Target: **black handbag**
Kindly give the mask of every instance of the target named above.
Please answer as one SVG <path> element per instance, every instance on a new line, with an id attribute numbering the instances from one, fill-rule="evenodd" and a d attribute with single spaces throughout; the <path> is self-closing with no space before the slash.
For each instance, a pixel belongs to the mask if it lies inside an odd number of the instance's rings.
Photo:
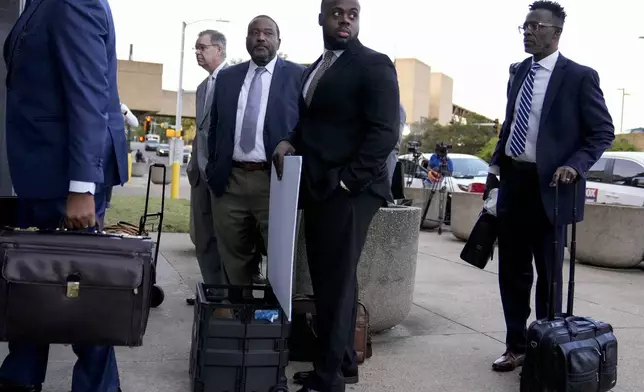
<path id="1" fill-rule="evenodd" d="M 565 314 L 555 315 L 553 296 L 555 285 L 553 277 L 549 276 L 550 289 L 548 296 L 548 318 L 534 321 L 529 327 L 527 335 L 527 350 L 520 379 L 520 392 L 608 392 L 616 386 L 617 378 L 618 344 L 611 325 L 588 317 L 578 317 L 573 315 L 576 237 L 576 224 L 573 220 L 570 248 L 570 266 L 567 309 Z M 555 206 L 554 223 L 556 228 L 558 215 L 558 185 L 555 191 Z M 575 182 L 573 209 L 575 218 L 578 186 Z M 559 257 L 557 237 L 555 237 L 554 247 L 555 257 Z"/>
<path id="2" fill-rule="evenodd" d="M 484 269 L 489 261 L 493 258 L 494 250 L 498 234 L 497 219 L 496 217 L 483 210 L 474 226 L 466 243 L 460 254 L 460 258 L 464 261 L 480 269 Z"/>

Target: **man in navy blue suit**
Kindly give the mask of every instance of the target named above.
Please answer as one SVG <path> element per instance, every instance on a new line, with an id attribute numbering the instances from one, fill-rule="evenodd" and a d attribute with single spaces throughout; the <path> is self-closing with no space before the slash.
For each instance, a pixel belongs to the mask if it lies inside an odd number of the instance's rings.
<path id="1" fill-rule="evenodd" d="M 558 287 L 554 294 L 555 312 L 561 312 L 562 292 L 562 263 L 564 248 L 564 227 L 574 221 L 583 221 L 585 177 L 587 171 L 610 145 L 614 139 L 614 127 L 601 90 L 597 71 L 576 63 L 559 54 L 558 45 L 567 13 L 558 3 L 549 1 L 536 1 L 532 5 L 525 21 L 520 30 L 523 34 L 525 51 L 533 56 L 511 67 L 506 115 L 499 141 L 492 158 L 485 193 L 499 185 L 497 208 L 499 223 L 499 285 L 507 329 L 505 353 L 492 364 L 495 371 L 510 371 L 522 365 L 526 346 L 526 325 L 530 312 L 530 298 L 533 279 L 533 255 L 538 276 L 537 280 L 535 304 L 537 318 L 547 317 L 548 272 L 552 271 Z M 559 215 L 556 227 L 554 220 L 555 184 L 559 184 Z M 578 187 L 578 213 L 575 217 L 572 210 L 574 187 Z M 560 246 L 555 259 L 553 243 L 556 237 Z M 500 185 L 496 176 L 500 175 Z"/>
<path id="2" fill-rule="evenodd" d="M 63 223 L 69 228 L 85 230 L 101 225 L 105 210 L 105 187 L 125 183 L 127 177 L 125 132 L 117 88 L 117 63 L 113 20 L 107 0 L 31 0 L 26 7 L 4 44 L 4 58 L 7 68 L 7 98 L 6 123 L 8 159 L 13 185 L 19 200 L 19 220 L 22 227 L 57 228 Z M 45 378 L 49 349 L 47 345 L 10 342 L 8 355 L 0 368 L 0 391 L 40 391 Z M 118 371 L 113 346 L 74 345 L 73 350 L 79 358 L 73 371 L 72 392 L 120 392 Z"/>
<path id="3" fill-rule="evenodd" d="M 298 102 L 302 85 L 301 78 L 305 67 L 280 58 L 277 54 L 281 41 L 279 27 L 272 18 L 262 15 L 254 18 L 248 26 L 246 45 L 252 60 L 220 70 L 215 83 L 208 140 L 209 156 L 206 171 L 209 186 L 215 197 L 213 209 L 214 223 L 220 256 L 229 282 L 236 285 L 249 284 L 257 270 L 257 263 L 255 259 L 256 237 L 256 228 L 259 223 L 264 243 L 268 245 L 268 226 L 270 166 L 271 155 L 280 140 L 286 137 L 298 122 Z"/>

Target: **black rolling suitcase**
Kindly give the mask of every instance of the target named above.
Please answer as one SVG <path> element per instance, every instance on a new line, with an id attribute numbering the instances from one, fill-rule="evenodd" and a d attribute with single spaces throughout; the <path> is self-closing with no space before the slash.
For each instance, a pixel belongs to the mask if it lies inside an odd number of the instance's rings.
<path id="1" fill-rule="evenodd" d="M 537 320 L 530 324 L 527 335 L 527 351 L 521 374 L 520 392 L 599 392 L 610 391 L 616 386 L 617 376 L 617 340 L 610 324 L 587 317 L 573 316 L 576 236 L 576 223 L 573 223 L 570 247 L 570 273 L 566 314 L 555 315 L 553 298 L 555 285 L 553 275 L 549 276 L 550 287 L 548 299 L 548 319 Z M 559 185 L 555 191 L 555 207 L 554 222 L 556 228 L 558 217 L 558 207 Z M 578 184 L 575 183 L 573 210 L 576 217 Z M 557 237 L 554 244 L 555 257 L 559 257 Z"/>

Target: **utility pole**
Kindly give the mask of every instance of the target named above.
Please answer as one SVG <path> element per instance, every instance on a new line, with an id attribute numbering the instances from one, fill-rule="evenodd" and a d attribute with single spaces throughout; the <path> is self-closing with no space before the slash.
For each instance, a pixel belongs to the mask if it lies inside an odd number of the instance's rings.
<path id="1" fill-rule="evenodd" d="M 629 95 L 631 95 L 627 93 L 625 88 L 619 88 L 618 90 L 622 91 L 621 113 L 620 129 L 620 133 L 623 132 L 623 127 L 624 113 L 624 109 L 625 97 Z"/>
<path id="2" fill-rule="evenodd" d="M 175 128 L 170 141 L 170 149 L 169 158 L 171 165 L 172 172 L 171 193 L 171 199 L 179 199 L 179 193 L 180 169 L 183 156 L 182 121 L 183 75 L 185 44 L 185 33 L 187 26 L 196 23 L 206 21 L 211 21 L 221 23 L 229 23 L 229 20 L 217 19 L 203 19 L 190 22 L 182 21 L 181 28 L 181 41 L 178 84 L 176 108 Z"/>

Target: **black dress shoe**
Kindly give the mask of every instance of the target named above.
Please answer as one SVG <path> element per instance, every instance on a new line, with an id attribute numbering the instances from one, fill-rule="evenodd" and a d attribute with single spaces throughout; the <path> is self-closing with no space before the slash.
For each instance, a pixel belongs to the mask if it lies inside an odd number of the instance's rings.
<path id="1" fill-rule="evenodd" d="M 303 371 L 294 373 L 293 380 L 295 384 L 303 385 L 308 378 L 313 374 L 313 371 Z M 356 372 L 356 374 L 344 374 L 344 380 L 345 384 L 357 384 L 359 381 L 359 376 Z"/>
<path id="2" fill-rule="evenodd" d="M 187 298 L 186 301 L 187 305 L 192 306 L 194 306 L 196 301 L 195 298 Z"/>
<path id="3" fill-rule="evenodd" d="M 42 386 L 20 386 L 5 380 L 0 380 L 0 392 L 42 392 Z"/>

